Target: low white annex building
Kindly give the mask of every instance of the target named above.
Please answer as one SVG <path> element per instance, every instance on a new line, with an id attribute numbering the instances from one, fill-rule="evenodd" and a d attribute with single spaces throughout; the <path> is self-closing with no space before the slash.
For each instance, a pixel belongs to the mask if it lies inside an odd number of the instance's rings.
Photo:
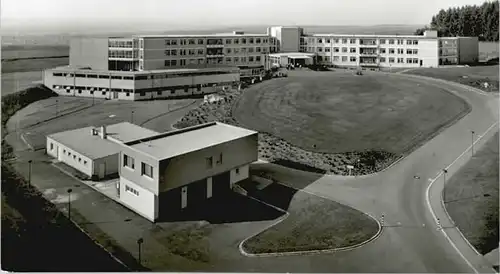
<path id="1" fill-rule="evenodd" d="M 229 193 L 235 183 L 249 178 L 249 164 L 256 161 L 258 156 L 258 132 L 216 122 L 212 122 L 187 128 L 163 133 L 159 133 L 128 123 L 122 123 L 98 128 L 88 127 L 54 134 L 47 136 L 47 153 L 70 166 L 96 179 L 103 178 L 109 175 L 118 173 L 120 177 L 116 184 L 116 196 L 120 202 L 142 216 L 153 222 L 170 214 L 193 208 L 210 198 L 217 197 L 222 198 Z"/>

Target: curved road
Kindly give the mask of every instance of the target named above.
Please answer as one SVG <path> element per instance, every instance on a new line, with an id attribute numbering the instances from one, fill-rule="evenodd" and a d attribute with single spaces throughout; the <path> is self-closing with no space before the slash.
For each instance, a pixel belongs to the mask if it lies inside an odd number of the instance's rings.
<path id="1" fill-rule="evenodd" d="M 420 78 L 428 84 L 439 86 L 463 98 L 471 104 L 473 110 L 467 115 L 390 168 L 377 174 L 357 177 L 348 177 L 327 175 L 312 183 L 305 181 L 301 188 L 305 191 L 334 200 L 375 216 L 384 215 L 384 230 L 379 238 L 363 247 L 351 251 L 311 256 L 298 257 L 250 258 L 235 260 L 234 271 L 249 269 L 255 271 L 292 272 L 395 272 L 472 273 L 473 271 L 438 229 L 426 203 L 425 194 L 430 178 L 434 178 L 445 167 L 451 163 L 470 146 L 471 140 L 470 130 L 474 130 L 478 134 L 482 134 L 498 120 L 498 97 L 477 93 L 470 88 L 458 84 L 416 76 L 398 74 L 392 77 L 405 77 Z M 279 166 L 271 166 L 277 172 L 287 169 Z M 490 271 L 486 265 L 478 271 Z M 297 177 L 301 177 L 301 172 L 297 172 Z"/>

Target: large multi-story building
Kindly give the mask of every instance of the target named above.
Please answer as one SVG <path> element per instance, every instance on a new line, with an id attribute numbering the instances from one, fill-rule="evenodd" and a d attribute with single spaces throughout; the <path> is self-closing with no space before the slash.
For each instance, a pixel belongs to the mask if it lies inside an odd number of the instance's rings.
<path id="1" fill-rule="evenodd" d="M 266 34 L 250 34 L 236 31 L 231 33 L 204 35 L 141 35 L 126 37 L 96 38 L 79 38 L 71 40 L 70 49 L 70 65 L 49 70 L 44 74 L 45 85 L 60 94 L 76 96 L 90 96 L 132 100 L 175 97 L 188 95 L 213 93 L 237 84 L 241 78 L 255 77 L 261 74 L 279 59 L 279 63 L 296 64 L 308 64 L 312 63 L 345 67 L 354 67 L 375 69 L 397 67 L 436 67 L 442 64 L 464 64 L 476 62 L 478 58 L 478 39 L 473 37 L 438 37 L 436 31 L 428 30 L 422 35 L 366 35 L 344 34 L 308 34 L 300 27 L 279 27 L 269 27 Z"/>

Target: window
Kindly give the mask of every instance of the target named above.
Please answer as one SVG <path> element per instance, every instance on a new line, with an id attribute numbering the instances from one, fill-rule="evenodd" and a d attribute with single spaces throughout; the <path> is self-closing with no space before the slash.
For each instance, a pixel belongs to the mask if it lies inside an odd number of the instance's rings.
<path id="1" fill-rule="evenodd" d="M 397 58 L 397 63 L 404 63 L 404 58 Z"/>
<path id="2" fill-rule="evenodd" d="M 418 49 L 414 49 L 413 52 L 413 54 L 418 54 Z"/>
<path id="3" fill-rule="evenodd" d="M 242 44 L 246 44 L 247 41 L 246 38 L 242 38 L 242 40 L 241 38 Z"/>
<path id="4" fill-rule="evenodd" d="M 323 48 L 322 47 L 318 47 L 317 50 L 318 52 L 322 52 L 323 50 Z"/>
<path id="5" fill-rule="evenodd" d="M 50 150 L 53 150 L 54 148 L 54 144 L 52 143 L 50 143 Z"/>
<path id="6" fill-rule="evenodd" d="M 380 62 L 385 63 L 386 62 L 386 58 L 385 57 L 381 57 L 380 60 Z"/>
<path id="7" fill-rule="evenodd" d="M 198 49 L 197 53 L 198 51 L 198 55 L 203 55 L 204 54 L 204 50 L 202 49 Z"/>
<path id="8" fill-rule="evenodd" d="M 188 42 L 189 45 L 193 45 L 197 43 L 196 42 L 195 39 L 189 39 Z"/>
<path id="9" fill-rule="evenodd" d="M 356 62 L 356 57 L 350 57 L 350 62 Z"/>
<path id="10" fill-rule="evenodd" d="M 342 44 L 347 44 L 347 39 L 342 39 Z"/>
<path id="11" fill-rule="evenodd" d="M 404 54 L 404 49 L 398 49 L 398 54 Z"/>
<path id="12" fill-rule="evenodd" d="M 413 40 L 407 40 L 407 45 L 412 45 L 413 44 Z"/>
<path id="13" fill-rule="evenodd" d="M 188 52 L 189 55 L 195 55 L 195 49 L 189 49 Z"/>
<path id="14" fill-rule="evenodd" d="M 418 45 L 418 40 L 413 40 L 413 45 Z"/>
<path id="15" fill-rule="evenodd" d="M 256 57 L 256 61 L 261 61 L 261 56 L 256 56 L 255 59 Z"/>
<path id="16" fill-rule="evenodd" d="M 203 45 L 204 44 L 204 40 L 202 39 L 198 39 L 198 43 L 199 45 Z"/>
<path id="17" fill-rule="evenodd" d="M 390 50 L 389 48 L 389 54 L 395 54 L 395 49 L 391 48 Z"/>
<path id="18" fill-rule="evenodd" d="M 339 56 L 334 56 L 333 59 L 333 61 L 339 61 Z"/>
<path id="19" fill-rule="evenodd" d="M 252 56 L 249 57 L 249 62 L 254 62 L 254 57 Z"/>
<path id="20" fill-rule="evenodd" d="M 328 47 L 326 47 L 325 50 L 325 52 L 329 52 L 332 50 Z"/>
<path id="21" fill-rule="evenodd" d="M 226 57 L 226 63 L 231 63 L 232 62 L 232 58 L 230 57 Z"/>
<path id="22" fill-rule="evenodd" d="M 78 161 L 79 162 L 81 162 L 81 158 L 79 156 Z"/>
<path id="23" fill-rule="evenodd" d="M 337 54 L 340 50 L 340 48 L 338 47 L 334 47 L 334 52 L 337 52 Z"/>
<path id="24" fill-rule="evenodd" d="M 349 50 L 345 47 L 343 47 L 342 50 L 343 53 L 345 53 Z"/>
<path id="25" fill-rule="evenodd" d="M 389 44 L 394 44 L 394 39 L 389 39 Z"/>
<path id="26" fill-rule="evenodd" d="M 356 53 L 356 48 L 350 48 L 350 53 Z"/>
<path id="27" fill-rule="evenodd" d="M 350 39 L 350 44 L 355 44 L 356 43 L 356 39 Z"/>
<path id="28" fill-rule="evenodd" d="M 254 51 L 254 48 L 248 48 L 248 52 L 251 53 L 255 52 Z"/>
<path id="29" fill-rule="evenodd" d="M 347 60 L 347 56 L 342 56 L 342 62 L 346 62 Z"/>
<path id="30" fill-rule="evenodd" d="M 385 44 L 386 42 L 386 40 L 384 39 L 380 39 L 380 44 Z"/>
<path id="31" fill-rule="evenodd" d="M 394 63 L 395 60 L 394 57 L 389 57 L 389 63 Z"/>
<path id="32" fill-rule="evenodd" d="M 142 176 L 146 176 L 150 178 L 153 178 L 153 167 L 143 162 L 141 164 L 141 174 Z"/>
<path id="33" fill-rule="evenodd" d="M 158 96 L 162 95 L 162 91 L 157 91 L 157 95 L 160 95 Z"/>
<path id="34" fill-rule="evenodd" d="M 323 43 L 323 40 L 320 38 L 318 38 L 317 41 L 317 43 Z"/>
<path id="35" fill-rule="evenodd" d="M 85 159 L 84 161 L 84 165 L 87 165 L 87 161 Z"/>
<path id="36" fill-rule="evenodd" d="M 129 156 L 125 154 L 123 154 L 123 166 L 124 166 L 128 167 L 132 169 L 136 168 L 134 166 L 134 159 Z"/>
<path id="37" fill-rule="evenodd" d="M 326 39 L 326 43 L 328 44 L 331 43 L 331 39 Z"/>
<path id="38" fill-rule="evenodd" d="M 411 49 L 407 49 L 406 54 L 412 54 L 413 52 L 413 50 Z"/>
<path id="39" fill-rule="evenodd" d="M 217 166 L 218 165 L 222 164 L 223 159 L 223 155 L 224 154 L 220 153 L 216 162 Z"/>
<path id="40" fill-rule="evenodd" d="M 256 43 L 261 43 L 261 39 L 260 38 L 256 38 Z"/>
<path id="41" fill-rule="evenodd" d="M 239 168 L 236 168 L 235 171 L 236 174 L 239 174 Z"/>
<path id="42" fill-rule="evenodd" d="M 249 38 L 249 43 L 252 44 L 254 43 L 254 39 L 253 38 Z"/>
<path id="43" fill-rule="evenodd" d="M 239 44 L 239 39 L 235 39 L 233 40 L 234 44 Z"/>
<path id="44" fill-rule="evenodd" d="M 76 160 L 76 155 L 73 155 L 73 159 Z"/>
<path id="45" fill-rule="evenodd" d="M 103 90 L 102 95 L 106 95 L 106 92 L 104 91 Z"/>
<path id="46" fill-rule="evenodd" d="M 406 63 L 410 63 L 408 64 L 413 63 L 413 58 L 407 58 L 406 61 Z"/>
<path id="47" fill-rule="evenodd" d="M 339 39 L 334 39 L 334 43 L 339 43 Z"/>
<path id="48" fill-rule="evenodd" d="M 125 185 L 125 188 L 126 192 L 132 193 L 133 194 L 137 196 L 139 196 L 139 192 L 136 190 L 127 185 Z"/>
<path id="49" fill-rule="evenodd" d="M 380 52 L 381 54 L 385 54 L 386 53 L 386 49 L 384 48 L 380 48 Z"/>
<path id="50" fill-rule="evenodd" d="M 207 157 L 206 160 L 206 168 L 208 169 L 213 167 L 213 157 Z"/>

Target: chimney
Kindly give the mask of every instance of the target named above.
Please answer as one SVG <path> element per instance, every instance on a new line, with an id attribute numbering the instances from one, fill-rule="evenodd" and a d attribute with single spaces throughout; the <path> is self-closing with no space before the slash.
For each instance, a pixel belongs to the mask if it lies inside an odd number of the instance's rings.
<path id="1" fill-rule="evenodd" d="M 101 126 L 101 133 L 100 131 L 101 137 L 102 139 L 106 139 L 107 134 L 106 130 L 106 126 L 102 125 L 104 126 Z"/>

